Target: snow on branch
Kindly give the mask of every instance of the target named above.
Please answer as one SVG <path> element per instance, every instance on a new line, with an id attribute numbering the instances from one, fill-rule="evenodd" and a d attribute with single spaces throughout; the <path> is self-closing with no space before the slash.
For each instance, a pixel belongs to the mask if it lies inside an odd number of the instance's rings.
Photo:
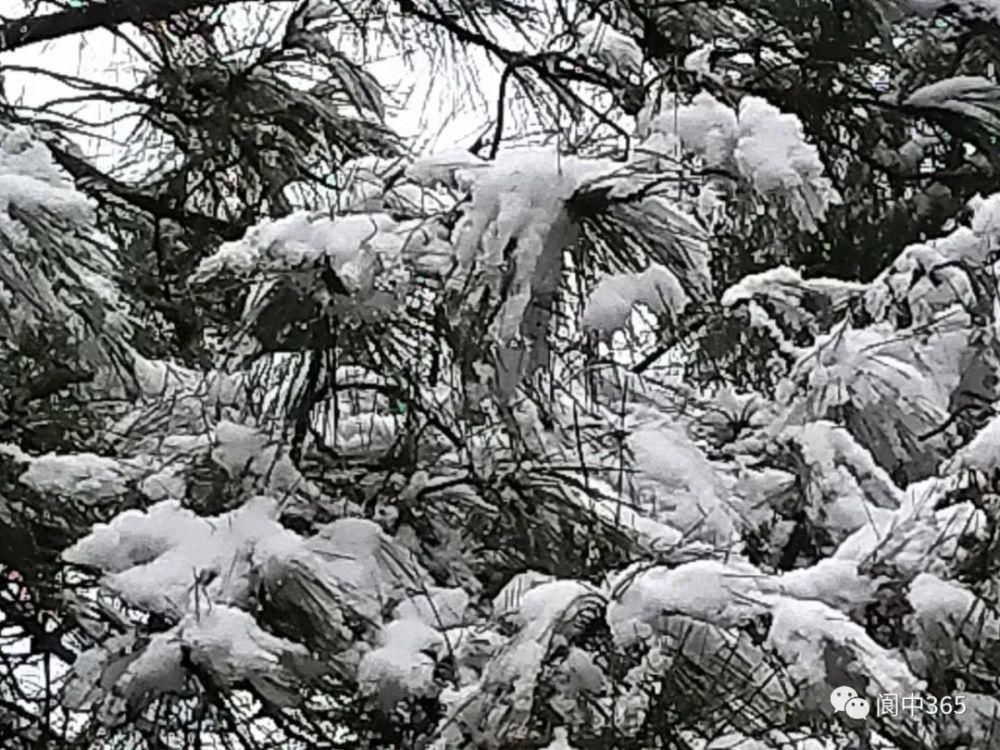
<path id="1" fill-rule="evenodd" d="M 34 14 L 0 24 L 0 51 L 8 51 L 34 43 L 55 39 L 104 27 L 112 27 L 127 23 L 138 24 L 159 21 L 182 12 L 227 4 L 236 0 L 94 0 L 75 7 L 48 14 Z"/>
<path id="2" fill-rule="evenodd" d="M 687 105 L 672 97 L 664 101 L 655 115 L 648 110 L 640 117 L 640 134 L 647 138 L 663 133 L 678 138 L 684 150 L 700 158 L 708 167 L 732 171 L 748 183 L 752 190 L 766 198 L 785 200 L 802 228 L 815 233 L 830 206 L 840 202 L 840 197 L 825 174 L 816 147 L 807 141 L 802 125 L 795 115 L 783 113 L 763 99 L 753 96 L 743 97 L 736 111 L 706 92 L 700 92 Z"/>
<path id="3" fill-rule="evenodd" d="M 612 76 L 625 80 L 638 78 L 641 74 L 644 54 L 634 39 L 610 27 L 599 20 L 590 20 L 580 25 L 578 31 L 581 37 L 579 44 L 581 51 L 586 55 L 594 59 Z"/>

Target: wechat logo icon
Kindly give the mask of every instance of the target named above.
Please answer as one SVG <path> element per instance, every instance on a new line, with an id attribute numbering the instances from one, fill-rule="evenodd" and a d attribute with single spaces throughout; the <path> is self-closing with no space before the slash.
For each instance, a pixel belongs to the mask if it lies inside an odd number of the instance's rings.
<path id="1" fill-rule="evenodd" d="M 850 718 L 854 720 L 862 720 L 868 717 L 870 710 L 870 705 L 868 700 L 858 696 L 857 691 L 850 687 L 846 686 L 842 686 L 833 690 L 830 697 L 830 700 L 836 712 L 843 712 Z"/>

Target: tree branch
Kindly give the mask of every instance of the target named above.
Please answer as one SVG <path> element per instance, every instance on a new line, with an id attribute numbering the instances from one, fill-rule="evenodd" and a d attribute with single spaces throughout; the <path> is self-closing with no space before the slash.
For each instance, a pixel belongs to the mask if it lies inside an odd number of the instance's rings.
<path id="1" fill-rule="evenodd" d="M 237 2 L 234 0 L 103 0 L 92 0 L 88 5 L 43 15 L 25 17 L 0 24 L 0 51 L 10 51 L 33 43 L 55 39 L 104 27 L 112 27 L 127 23 L 139 24 L 164 20 L 175 14 L 205 7 L 219 7 Z"/>
<path id="2" fill-rule="evenodd" d="M 238 226 L 211 216 L 173 206 L 163 199 L 116 180 L 67 150 L 50 141 L 46 144 L 55 161 L 77 181 L 92 188 L 96 187 L 159 219 L 167 219 L 197 231 L 215 234 L 225 240 L 236 240 L 243 236 L 243 230 Z"/>

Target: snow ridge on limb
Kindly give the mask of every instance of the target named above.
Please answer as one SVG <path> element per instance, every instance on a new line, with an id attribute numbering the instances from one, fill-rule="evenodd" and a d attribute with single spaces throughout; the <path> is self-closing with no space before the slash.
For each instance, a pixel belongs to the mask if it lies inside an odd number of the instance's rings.
<path id="1" fill-rule="evenodd" d="M 934 591 L 959 611 L 987 612 L 960 574 L 987 537 L 988 515 L 972 501 L 956 501 L 961 471 L 917 483 L 893 470 L 898 459 L 913 469 L 920 446 L 905 433 L 944 415 L 962 374 L 933 350 L 941 342 L 966 355 L 975 315 L 925 341 L 900 343 L 901 323 L 885 313 L 872 323 L 839 316 L 862 289 L 781 269 L 745 279 L 722 296 L 723 308 L 753 303 L 776 320 L 793 319 L 802 300 L 826 302 L 830 310 L 802 316 L 812 333 L 773 401 L 757 394 L 703 393 L 643 377 L 598 376 L 573 346 L 554 346 L 553 382 L 514 378 L 502 394 L 468 388 L 483 373 L 485 358 L 462 370 L 476 337 L 448 339 L 432 369 L 430 346 L 404 350 L 428 372 L 447 373 L 432 385 L 404 382 L 370 342 L 385 343 L 374 322 L 356 327 L 358 361 L 335 363 L 303 383 L 278 365 L 267 390 L 293 387 L 331 402 L 339 439 L 378 432 L 360 457 L 314 439 L 315 454 L 291 457 L 274 397 L 265 411 L 242 404 L 237 374 L 217 372 L 206 435 L 174 434 L 133 443 L 139 456 L 94 460 L 79 495 L 109 496 L 138 479 L 130 471 L 171 455 L 193 470 L 197 452 L 219 470 L 218 508 L 193 510 L 188 474 L 161 476 L 156 490 L 169 499 L 118 516 L 69 547 L 63 559 L 98 576 L 102 591 L 151 624 L 141 638 L 124 629 L 86 651 L 74 673 L 70 705 L 97 705 L 109 724 L 126 723 L 165 693 L 181 698 L 191 679 L 230 690 L 247 685 L 269 707 L 302 707 L 316 677 L 333 682 L 385 719 L 423 707 L 429 747 L 543 745 L 565 727 L 567 743 L 586 733 L 593 743 L 627 734 L 638 742 L 664 712 L 681 725 L 720 717 L 659 702 L 664 694 L 721 695 L 753 708 L 727 721 L 733 733 L 762 737 L 781 725 L 828 721 L 826 695 L 845 674 L 875 691 L 920 692 L 935 678 L 930 651 L 947 631 L 947 616 L 927 605 Z M 425 178 L 468 193 L 436 238 L 455 270 L 434 279 L 464 312 L 479 313 L 483 293 L 493 293 L 498 315 L 473 318 L 500 352 L 516 352 L 537 299 L 563 289 L 562 262 L 572 263 L 596 216 L 628 211 L 678 227 L 688 206 L 652 189 L 633 166 L 528 151 L 485 164 L 430 159 Z M 262 225 L 203 265 L 199 280 L 264 273 L 304 287 L 338 325 L 356 312 L 348 303 L 378 290 L 396 268 L 406 284 L 416 276 L 407 251 L 415 226 L 378 211 L 335 218 L 297 215 Z M 670 266 L 661 256 L 574 291 L 593 327 L 616 328 L 637 302 L 679 317 L 694 298 L 687 281 L 705 271 L 696 258 Z M 33 458 L 21 452 L 24 484 L 55 497 L 91 456 Z M 754 190 L 807 182 L 813 175 L 809 152 L 783 143 L 775 174 L 760 174 Z M 412 285 L 390 314 L 431 340 L 423 325 L 458 326 L 448 315 L 421 317 L 410 312 L 441 299 Z M 888 633 L 870 622 L 903 598 L 933 632 L 915 646 L 902 637 L 890 610 Z M 370 399 L 341 414 L 337 387 L 395 389 L 390 402 Z M 193 385 L 187 375 L 149 366 L 149 385 L 180 392 Z M 985 200 L 958 244 L 987 233 L 992 202 Z M 967 296 L 934 298 L 934 309 L 960 309 Z M 567 206 L 586 193 L 597 209 L 575 215 Z M 762 170 L 760 153 L 748 148 L 741 163 Z M 547 317 L 531 345 L 551 344 Z M 336 274 L 341 287 L 314 284 L 326 270 Z M 757 420 L 747 413 L 754 394 L 762 402 Z"/>
<path id="2" fill-rule="evenodd" d="M 824 220 L 829 207 L 842 200 L 827 176 L 815 147 L 807 141 L 801 122 L 793 115 L 783 113 L 764 99 L 752 96 L 744 97 L 735 111 L 705 91 L 695 95 L 690 103 L 681 103 L 675 96 L 661 103 L 658 112 L 646 111 L 639 117 L 639 135 L 647 140 L 659 134 L 677 137 L 684 150 L 702 161 L 710 173 L 724 180 L 727 172 L 735 179 L 741 180 L 766 201 L 785 202 L 804 231 L 815 232 Z"/>

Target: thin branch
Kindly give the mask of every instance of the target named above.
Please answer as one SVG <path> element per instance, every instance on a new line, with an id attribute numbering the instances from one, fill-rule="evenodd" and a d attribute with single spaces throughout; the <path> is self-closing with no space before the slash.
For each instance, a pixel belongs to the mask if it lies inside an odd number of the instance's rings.
<path id="1" fill-rule="evenodd" d="M 173 15 L 206 7 L 220 7 L 234 3 L 238 0 L 107 0 L 103 2 L 93 2 L 85 6 L 39 16 L 28 16 L 0 24 L 0 51 L 9 51 L 38 42 L 56 39 L 100 28 L 111 28 L 127 23 L 140 24 L 165 20 Z"/>
<path id="2" fill-rule="evenodd" d="M 46 143 L 56 162 L 78 181 L 85 181 L 91 186 L 99 186 L 111 194 L 139 209 L 147 212 L 157 218 L 172 220 L 196 230 L 209 232 L 228 240 L 236 240 L 242 236 L 242 228 L 211 216 L 173 207 L 166 201 L 118 181 L 102 172 L 85 161 L 50 142 Z"/>

